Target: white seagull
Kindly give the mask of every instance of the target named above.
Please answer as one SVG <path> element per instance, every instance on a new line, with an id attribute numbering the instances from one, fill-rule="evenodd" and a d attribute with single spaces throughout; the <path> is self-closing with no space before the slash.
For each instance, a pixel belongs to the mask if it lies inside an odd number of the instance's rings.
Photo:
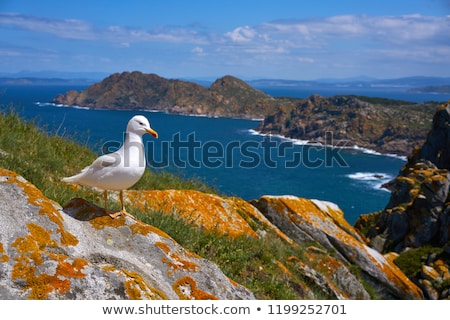
<path id="1" fill-rule="evenodd" d="M 123 214 L 128 214 L 125 209 L 123 201 L 123 190 L 127 189 L 134 185 L 142 176 L 146 167 L 146 162 L 142 137 L 146 132 L 157 138 L 159 133 L 152 129 L 147 118 L 141 115 L 136 115 L 128 123 L 124 142 L 122 146 L 118 151 L 98 157 L 91 165 L 84 168 L 79 174 L 70 177 L 62 178 L 63 182 L 85 185 L 104 190 L 104 196 L 105 210 L 113 219 Z M 113 213 L 109 212 L 107 206 L 107 190 L 120 191 L 121 211 Z"/>

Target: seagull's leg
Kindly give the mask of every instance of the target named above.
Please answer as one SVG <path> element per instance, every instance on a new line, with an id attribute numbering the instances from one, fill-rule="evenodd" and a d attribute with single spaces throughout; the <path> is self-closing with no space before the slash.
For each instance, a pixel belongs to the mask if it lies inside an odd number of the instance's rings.
<path id="1" fill-rule="evenodd" d="M 105 208 L 105 212 L 113 219 L 114 219 L 118 217 L 122 214 L 122 211 L 114 212 L 110 212 L 107 207 L 107 192 L 105 189 L 104 194 Z"/>
<path id="2" fill-rule="evenodd" d="M 121 212 L 126 214 L 127 212 L 124 205 L 123 196 L 123 190 L 120 190 L 119 197 L 120 195 L 121 208 Z"/>
<path id="3" fill-rule="evenodd" d="M 137 221 L 137 220 L 134 216 L 127 212 L 124 205 L 123 196 L 123 190 L 121 190 L 119 194 L 122 210 L 121 208 L 121 213 L 124 214 Z"/>

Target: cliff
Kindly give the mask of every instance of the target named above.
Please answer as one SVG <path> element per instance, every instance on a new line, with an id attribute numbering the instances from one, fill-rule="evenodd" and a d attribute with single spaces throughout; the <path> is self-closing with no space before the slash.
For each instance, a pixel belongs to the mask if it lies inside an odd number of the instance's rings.
<path id="1" fill-rule="evenodd" d="M 100 208 L 83 199 L 74 198 L 63 207 L 46 197 L 32 184 L 12 171 L 0 169 L 0 299 L 237 299 L 272 298 L 260 288 L 254 293 L 238 282 L 246 281 L 246 286 L 263 279 L 279 290 L 292 290 L 297 298 L 367 299 L 372 298 L 423 299 L 422 291 L 407 278 L 390 259 L 369 248 L 354 229 L 344 220 L 342 211 L 332 203 L 286 196 L 282 197 L 266 196 L 252 203 L 236 198 L 226 198 L 190 190 L 128 191 L 126 200 L 141 219 L 159 212 L 168 217 L 174 215 L 197 228 L 197 233 L 206 233 L 209 240 L 198 247 L 199 253 L 187 250 L 161 229 L 129 217 L 111 218 Z M 235 279 L 228 278 L 217 264 L 202 257 L 222 238 L 241 244 L 240 249 L 235 250 L 228 245 L 220 255 L 228 255 L 226 262 L 221 264 L 223 269 L 238 268 Z M 251 250 L 252 243 L 269 242 L 276 246 L 270 254 Z M 237 255 L 246 256 L 238 265 L 231 257 Z M 290 248 L 285 256 L 279 254 L 283 247 Z"/>
<path id="2" fill-rule="evenodd" d="M 422 147 L 414 150 L 396 178 L 385 185 L 392 192 L 390 200 L 385 209 L 380 212 L 361 216 L 355 225 L 368 239 L 371 246 L 380 252 L 393 252 L 400 253 L 400 263 L 408 264 L 408 275 L 415 283 L 419 285 L 430 299 L 446 298 L 450 297 L 450 275 L 449 271 L 450 261 L 450 196 L 449 192 L 450 184 L 450 103 L 444 103 L 434 115 L 433 124 Z"/>
<path id="3" fill-rule="evenodd" d="M 253 88 L 241 80 L 230 76 L 226 76 L 215 81 L 209 89 L 192 82 L 166 79 L 154 74 L 145 74 L 135 71 L 114 74 L 80 92 L 72 91 L 57 96 L 52 102 L 68 105 L 75 105 L 92 108 L 102 109 L 158 110 L 180 114 L 192 114 L 249 118 L 261 118 L 275 107 L 275 100 L 262 92 Z"/>
<path id="4" fill-rule="evenodd" d="M 276 112 L 266 116 L 256 130 L 265 133 L 277 134 L 291 138 L 326 144 L 332 144 L 327 139 L 327 133 L 331 132 L 333 136 L 333 146 L 344 147 L 350 147 L 357 146 L 374 150 L 386 154 L 394 154 L 406 156 L 412 151 L 414 147 L 423 143 L 430 126 L 432 117 L 438 105 L 434 103 L 420 104 L 384 99 L 349 96 L 338 96 L 326 98 L 314 95 L 306 99 L 280 107 Z"/>

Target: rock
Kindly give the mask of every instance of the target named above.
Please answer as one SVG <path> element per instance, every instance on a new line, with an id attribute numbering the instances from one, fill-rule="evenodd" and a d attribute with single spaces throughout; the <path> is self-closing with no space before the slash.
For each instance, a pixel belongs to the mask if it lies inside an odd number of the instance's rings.
<path id="1" fill-rule="evenodd" d="M 431 281 L 424 279 L 420 279 L 419 282 L 419 284 L 423 291 L 425 295 L 428 300 L 437 300 L 439 297 L 438 293 L 435 289 Z"/>
<path id="2" fill-rule="evenodd" d="M 422 148 L 419 153 L 415 155 L 415 158 L 425 159 L 430 161 L 435 164 L 438 168 L 445 169 L 450 169 L 450 102 L 442 105 L 439 110 L 435 114 L 433 120 L 433 126 L 427 137 L 427 138 Z"/>
<path id="3" fill-rule="evenodd" d="M 421 290 L 403 274 L 396 265 L 368 246 L 353 228 L 346 221 L 341 210 L 334 204 L 323 201 L 303 199 L 291 196 L 265 196 L 257 201 L 253 201 L 254 205 L 274 224 L 283 232 L 298 243 L 316 241 L 327 249 L 334 251 L 336 256 L 342 261 L 356 265 L 372 280 L 376 283 L 376 287 L 380 289 L 379 294 L 386 298 L 417 299 L 423 298 Z"/>
<path id="4" fill-rule="evenodd" d="M 269 229 L 273 231 L 286 241 L 292 243 L 294 242 L 276 227 L 253 206 L 247 202 L 239 198 L 233 197 L 222 197 L 193 190 L 154 190 L 142 191 L 130 190 L 125 193 L 127 202 L 131 205 L 143 209 L 160 210 L 168 214 L 175 214 L 179 217 L 183 218 L 186 222 L 195 224 L 210 232 L 215 232 L 232 237 L 241 236 L 250 236 L 254 238 L 259 238 L 260 236 L 250 225 L 256 225 L 260 226 L 260 230 Z"/>
<path id="5" fill-rule="evenodd" d="M 430 281 L 437 281 L 440 276 L 439 272 L 434 269 L 433 267 L 425 265 L 423 265 L 422 268 L 422 277 Z"/>
<path id="6" fill-rule="evenodd" d="M 296 139 L 341 147 L 351 147 L 355 145 L 387 154 L 394 154 L 406 156 L 412 151 L 414 147 L 423 143 L 432 119 L 430 115 L 438 107 L 438 103 L 416 104 L 401 101 L 351 96 L 322 97 L 318 95 L 313 95 L 306 99 L 293 101 L 289 104 L 285 103 L 272 113 L 267 115 L 256 130 L 268 134 L 276 134 Z"/>
<path id="7" fill-rule="evenodd" d="M 104 215 L 104 210 L 81 199 L 74 199 L 67 204 L 64 209 L 44 196 L 36 187 L 18 175 L 0 168 L 0 299 L 255 299 L 250 291 L 226 277 L 215 264 L 187 251 L 166 234 L 160 230 L 125 216 L 114 219 Z"/>
<path id="8" fill-rule="evenodd" d="M 363 223 L 364 218 L 360 218 L 355 225 L 361 230 L 365 228 L 365 234 L 380 252 L 392 251 L 401 252 L 408 248 L 415 248 L 427 245 L 443 247 L 450 239 L 449 235 L 450 225 L 450 199 L 449 195 L 450 183 L 450 130 L 450 103 L 442 105 L 433 118 L 433 126 L 428 135 L 426 141 L 421 149 L 416 149 L 410 156 L 396 178 L 384 186 L 392 192 L 390 200 L 386 207 L 382 212 L 372 219 L 372 227 L 367 227 L 367 223 Z"/>
<path id="9" fill-rule="evenodd" d="M 414 282 L 419 284 L 427 299 L 443 299 L 448 296 L 448 280 L 444 280 L 450 265 L 450 252 L 449 247 L 450 241 L 450 151 L 450 103 L 444 103 L 435 114 L 433 118 L 433 124 L 422 147 L 414 149 L 408 158 L 408 162 L 402 167 L 397 177 L 384 186 L 392 192 L 390 200 L 385 209 L 380 212 L 361 216 L 355 224 L 356 228 L 368 239 L 371 246 L 380 252 L 396 252 L 401 255 L 407 255 L 410 249 L 417 248 L 429 253 L 425 260 L 415 256 L 414 263 L 421 267 L 420 272 L 416 271 L 409 275 Z"/>
<path id="10" fill-rule="evenodd" d="M 357 278 L 350 271 L 347 265 L 343 262 L 329 255 L 325 255 L 320 251 L 318 255 L 315 247 L 309 247 L 305 252 L 307 258 L 311 264 L 317 266 L 314 268 L 321 270 L 321 273 L 315 273 L 311 270 L 306 274 L 313 274 L 314 276 L 310 279 L 319 286 L 325 289 L 323 290 L 329 295 L 338 299 L 350 299 L 355 300 L 370 299 L 370 296 Z"/>

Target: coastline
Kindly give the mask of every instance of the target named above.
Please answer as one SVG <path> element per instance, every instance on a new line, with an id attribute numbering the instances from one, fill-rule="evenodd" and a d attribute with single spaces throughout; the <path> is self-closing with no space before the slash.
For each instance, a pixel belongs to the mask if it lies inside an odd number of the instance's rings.
<path id="1" fill-rule="evenodd" d="M 125 109 L 127 108 L 121 109 L 95 108 L 79 106 L 77 105 L 70 105 L 62 104 L 51 102 L 38 102 L 33 103 L 39 107 L 52 106 L 57 107 L 72 108 L 86 110 L 102 110 L 109 111 L 107 110 L 116 111 L 137 111 L 155 113 L 160 113 L 190 117 L 201 117 L 214 119 L 221 118 L 226 118 L 240 120 L 247 120 L 251 121 L 260 122 L 264 120 L 264 118 L 251 118 L 232 116 L 227 116 L 204 114 L 191 113 L 173 112 L 169 110 L 153 109 Z"/>
<path id="2" fill-rule="evenodd" d="M 395 154 L 383 153 L 367 148 L 356 145 L 350 146 L 343 146 L 325 145 L 319 142 L 311 142 L 308 140 L 304 140 L 287 137 L 279 134 L 263 133 L 254 129 L 249 129 L 248 131 L 250 135 L 268 136 L 272 136 L 286 141 L 291 142 L 295 145 L 304 146 L 302 145 L 313 146 L 319 146 L 342 149 L 353 150 L 366 154 L 380 156 L 391 157 L 406 161 L 408 157 Z M 137 111 L 178 115 L 190 117 L 202 117 L 214 119 L 220 118 L 239 119 L 237 120 L 243 119 L 258 122 L 262 121 L 264 119 L 254 118 L 247 118 L 227 116 L 222 116 L 203 114 L 196 114 L 176 113 L 165 110 L 153 109 L 119 109 L 125 111 Z M 116 109 L 92 108 L 73 105 L 58 104 L 51 102 L 38 102 L 33 103 L 39 107 L 52 106 L 62 108 L 72 108 L 84 110 L 118 110 Z"/>
<path id="3" fill-rule="evenodd" d="M 300 145 L 329 147 L 330 148 L 334 148 L 358 151 L 365 154 L 380 156 L 391 157 L 399 159 L 407 162 L 407 157 L 399 155 L 386 153 L 382 153 L 372 149 L 361 147 L 357 145 L 349 146 L 350 147 L 344 146 L 325 145 L 319 142 L 311 142 L 308 140 L 304 140 L 286 137 L 282 135 L 277 134 L 265 133 L 260 132 L 254 129 L 248 130 L 251 135 L 272 136 L 286 141 L 291 142 L 295 145 Z"/>

